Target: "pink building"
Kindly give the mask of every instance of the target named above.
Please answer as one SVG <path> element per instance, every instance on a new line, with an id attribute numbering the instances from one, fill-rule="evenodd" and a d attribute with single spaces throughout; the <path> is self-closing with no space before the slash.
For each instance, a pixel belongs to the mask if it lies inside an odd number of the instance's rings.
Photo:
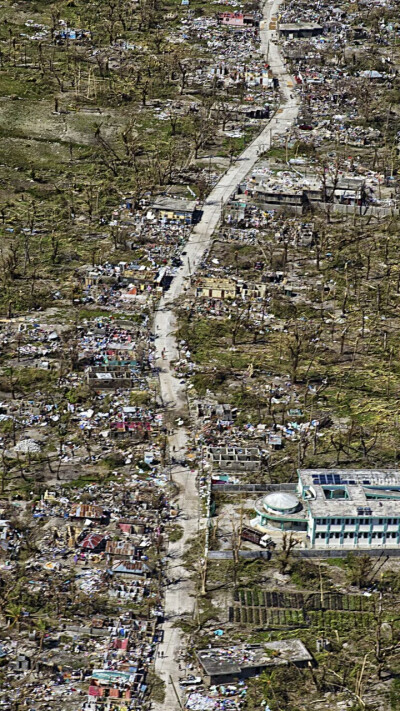
<path id="1" fill-rule="evenodd" d="M 221 24 L 226 26 L 243 28 L 244 27 L 258 27 L 259 21 L 257 17 L 250 14 L 244 14 L 240 12 L 225 12 L 219 14 L 218 19 Z"/>
<path id="2" fill-rule="evenodd" d="M 243 13 L 238 13 L 226 12 L 220 14 L 219 17 L 221 24 L 231 26 L 240 27 L 244 27 L 244 17 Z"/>

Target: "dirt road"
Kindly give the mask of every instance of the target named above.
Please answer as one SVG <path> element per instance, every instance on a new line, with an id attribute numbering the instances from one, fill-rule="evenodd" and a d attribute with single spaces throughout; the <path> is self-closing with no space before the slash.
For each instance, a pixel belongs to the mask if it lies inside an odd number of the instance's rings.
<path id="1" fill-rule="evenodd" d="M 274 73 L 279 79 L 283 100 L 275 117 L 271 119 L 261 133 L 245 150 L 219 181 L 204 204 L 202 220 L 194 229 L 185 249 L 186 254 L 169 290 L 161 300 L 154 319 L 154 332 L 157 337 L 156 342 L 157 365 L 160 369 L 160 382 L 161 394 L 165 405 L 172 414 L 178 416 L 186 407 L 186 390 L 174 376 L 170 361 L 177 359 L 177 346 L 174 333 L 176 327 L 173 310 L 174 303 L 187 287 L 189 278 L 194 272 L 208 246 L 221 215 L 222 208 L 238 184 L 243 181 L 256 162 L 260 150 L 268 150 L 273 136 L 284 133 L 295 120 L 298 110 L 297 98 L 292 98 L 292 79 L 287 73 L 278 48 L 273 41 L 275 33 L 271 20 L 276 13 L 281 0 L 273 0 L 265 3 L 263 10 L 264 21 L 260 32 L 262 49 Z M 184 532 L 180 541 L 169 544 L 166 575 L 171 581 L 165 592 L 165 606 L 164 641 L 160 646 L 155 668 L 157 675 L 163 679 L 166 685 L 166 696 L 163 704 L 153 706 L 159 709 L 179 709 L 179 677 L 183 675 L 179 668 L 179 656 L 182 644 L 181 633 L 175 625 L 181 615 L 193 614 L 195 602 L 194 588 L 183 565 L 182 556 L 187 546 L 202 526 L 200 515 L 200 503 L 195 481 L 195 474 L 184 468 L 176 467 L 172 470 L 173 479 L 180 488 L 179 505 L 185 516 L 180 522 Z M 169 437 L 170 451 L 174 446 L 177 458 L 185 452 L 189 435 L 185 429 L 176 427 L 173 435 Z M 165 358 L 160 357 L 164 349 Z"/>

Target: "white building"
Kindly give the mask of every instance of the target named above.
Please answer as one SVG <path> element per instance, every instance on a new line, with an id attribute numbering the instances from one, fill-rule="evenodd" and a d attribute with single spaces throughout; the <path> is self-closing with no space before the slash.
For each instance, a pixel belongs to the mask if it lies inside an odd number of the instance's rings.
<path id="1" fill-rule="evenodd" d="M 331 547 L 336 548 L 385 547 L 390 548 L 400 545 L 400 471 L 388 470 L 298 470 L 297 496 L 279 493 L 267 495 L 256 502 L 257 522 L 262 527 L 305 532 L 309 546 L 315 548 Z"/>

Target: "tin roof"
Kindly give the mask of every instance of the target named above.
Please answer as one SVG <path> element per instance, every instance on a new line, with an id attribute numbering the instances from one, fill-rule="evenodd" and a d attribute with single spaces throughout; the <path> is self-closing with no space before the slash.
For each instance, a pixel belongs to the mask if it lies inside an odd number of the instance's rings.
<path id="1" fill-rule="evenodd" d="M 89 550 L 93 550 L 97 548 L 101 544 L 104 539 L 104 535 L 94 533 L 90 533 L 85 537 L 81 543 L 81 547 Z"/>

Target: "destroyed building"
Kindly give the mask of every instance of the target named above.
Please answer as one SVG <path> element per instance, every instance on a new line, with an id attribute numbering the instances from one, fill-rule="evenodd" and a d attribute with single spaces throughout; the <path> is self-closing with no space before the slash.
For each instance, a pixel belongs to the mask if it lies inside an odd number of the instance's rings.
<path id="1" fill-rule="evenodd" d="M 213 468 L 223 471 L 228 471 L 247 472 L 260 470 L 261 466 L 261 451 L 256 447 L 247 448 L 245 447 L 227 447 L 210 447 L 207 452 L 206 456 L 207 460 L 211 463 Z"/>
<path id="2" fill-rule="evenodd" d="M 278 30 L 281 36 L 289 38 L 305 38 L 314 37 L 323 34 L 323 28 L 320 24 L 313 22 L 299 22 L 294 23 L 279 23 Z"/>
<path id="3" fill-rule="evenodd" d="M 203 671 L 205 681 L 209 684 L 224 684 L 233 682 L 240 679 L 245 679 L 259 674 L 269 667 L 292 664 L 298 667 L 305 667 L 312 663 L 313 658 L 299 638 L 267 643 L 260 645 L 239 645 L 230 647 L 210 648 L 197 651 L 197 659 Z"/>

